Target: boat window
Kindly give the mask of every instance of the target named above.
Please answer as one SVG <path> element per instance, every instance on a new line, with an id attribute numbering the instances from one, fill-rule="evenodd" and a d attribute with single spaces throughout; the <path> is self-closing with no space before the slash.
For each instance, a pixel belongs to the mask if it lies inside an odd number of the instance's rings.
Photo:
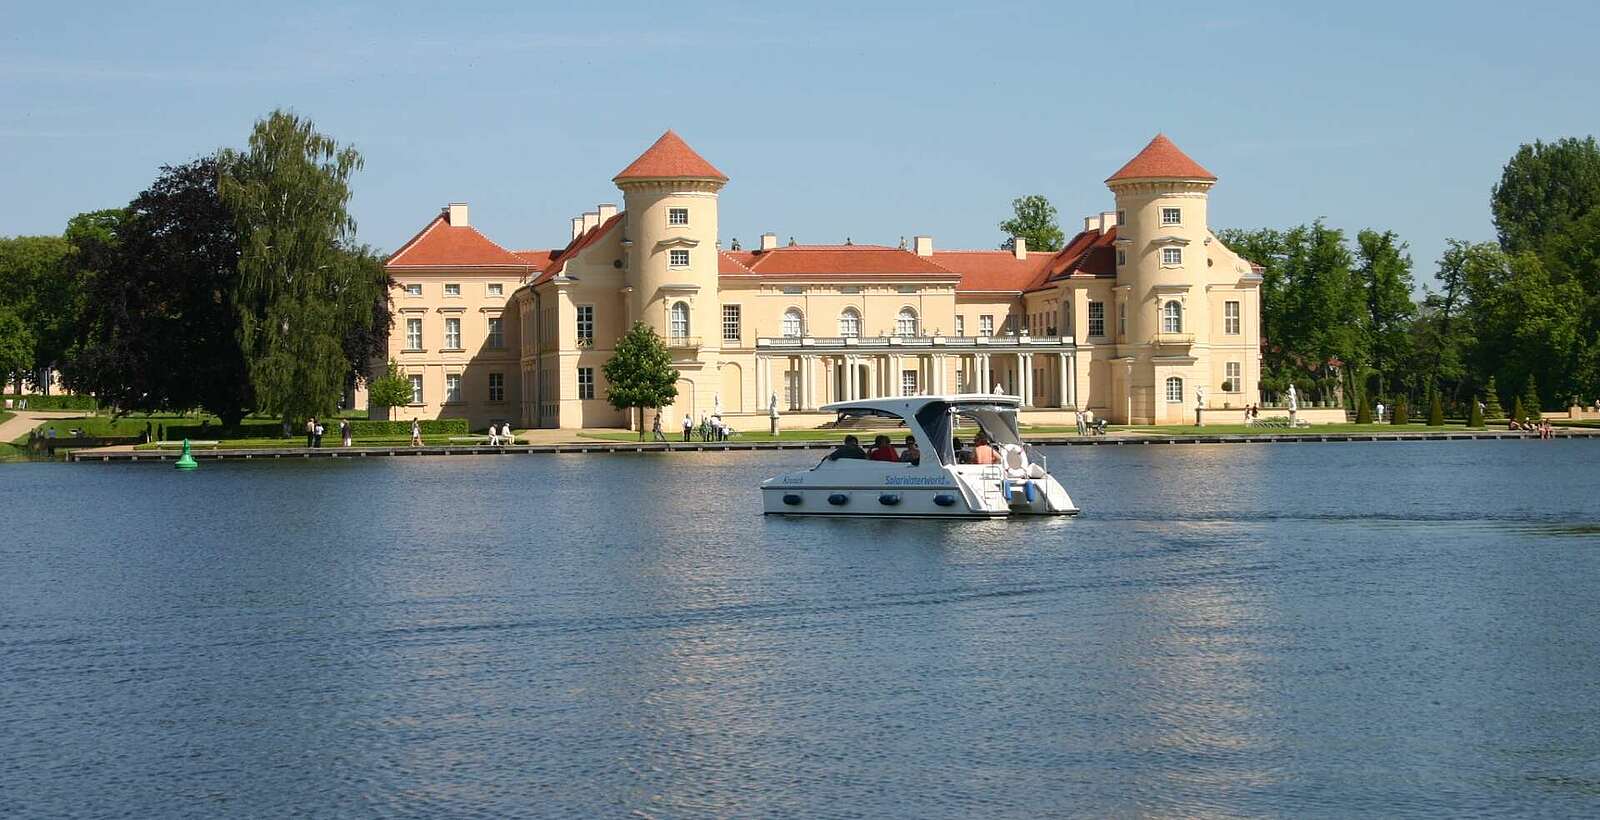
<path id="1" fill-rule="evenodd" d="M 954 464 L 956 460 L 952 441 L 953 421 L 949 406 L 942 403 L 934 402 L 928 404 L 916 413 L 916 420 L 932 445 L 940 464 Z"/>

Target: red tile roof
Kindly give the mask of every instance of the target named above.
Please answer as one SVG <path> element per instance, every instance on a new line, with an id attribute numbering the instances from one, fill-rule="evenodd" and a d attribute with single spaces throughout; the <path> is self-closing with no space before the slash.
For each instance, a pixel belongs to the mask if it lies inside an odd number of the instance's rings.
<path id="1" fill-rule="evenodd" d="M 1028 290 L 1038 289 L 1058 280 L 1073 277 L 1115 277 L 1115 242 L 1118 228 L 1114 227 L 1103 233 L 1097 230 L 1081 232 L 1072 238 L 1063 249 L 1052 257 L 1049 265 L 1044 268 L 1041 276 L 1028 286 Z"/>
<path id="2" fill-rule="evenodd" d="M 1030 252 L 1025 259 L 1018 259 L 1011 250 L 950 250 L 935 252 L 933 258 L 938 264 L 961 275 L 961 280 L 957 287 L 957 292 L 1020 292 L 1036 279 L 1054 255 L 1047 252 Z"/>
<path id="3" fill-rule="evenodd" d="M 536 270 L 542 270 L 550 264 L 560 249 L 529 249 L 511 251 L 516 255 L 522 258 Z"/>
<path id="4" fill-rule="evenodd" d="M 1215 176 L 1184 153 L 1163 134 L 1157 134 L 1147 146 L 1106 181 L 1111 182 L 1124 180 L 1158 178 L 1167 179 L 1197 179 L 1216 180 Z"/>
<path id="5" fill-rule="evenodd" d="M 595 244 L 621 222 L 626 212 L 618 212 L 603 223 L 573 240 L 567 247 L 557 251 L 551 251 L 549 256 L 550 264 L 544 266 L 540 275 L 533 280 L 532 284 L 536 285 L 544 283 L 561 274 L 567 262 L 576 257 L 578 253 Z"/>
<path id="6" fill-rule="evenodd" d="M 651 146 L 628 166 L 615 176 L 613 180 L 679 178 L 712 179 L 726 182 L 729 178 L 692 149 L 673 131 L 669 129 Z"/>
<path id="7" fill-rule="evenodd" d="M 440 215 L 387 259 L 387 266 L 406 268 L 450 267 L 528 267 L 528 261 L 493 242 L 472 227 L 450 225 L 447 212 Z"/>
<path id="8" fill-rule="evenodd" d="M 766 251 L 725 252 L 723 256 L 747 269 L 736 273 L 724 271 L 722 275 L 802 278 L 815 276 L 871 279 L 894 278 L 955 278 L 954 273 L 931 260 L 900 248 L 871 245 L 833 245 L 829 246 L 788 246 Z"/>

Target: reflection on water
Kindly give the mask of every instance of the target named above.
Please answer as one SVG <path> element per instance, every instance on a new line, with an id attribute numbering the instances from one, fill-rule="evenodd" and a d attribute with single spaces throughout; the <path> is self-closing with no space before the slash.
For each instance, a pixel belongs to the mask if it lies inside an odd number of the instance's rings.
<path id="1" fill-rule="evenodd" d="M 193 475 L 140 466 L 6 467 L 0 493 L 11 519 L 0 557 L 0 816 L 187 816 L 317 814 L 368 816 L 1106 816 L 1589 814 L 1600 787 L 1600 726 L 1595 689 L 1600 507 L 1586 487 L 1596 444 L 1559 442 L 1054 448 L 1049 461 L 1086 513 L 1078 519 L 950 523 L 762 518 L 755 486 L 762 477 L 813 462 L 812 453 L 410 459 L 318 464 L 209 464 Z"/>

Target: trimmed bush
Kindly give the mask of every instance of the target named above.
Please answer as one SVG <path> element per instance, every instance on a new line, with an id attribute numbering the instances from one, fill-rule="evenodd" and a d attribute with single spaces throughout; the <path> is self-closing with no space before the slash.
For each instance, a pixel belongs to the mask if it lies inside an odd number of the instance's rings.
<path id="1" fill-rule="evenodd" d="M 176 440 L 183 438 L 198 439 L 276 438 L 282 437 L 282 422 L 249 422 L 240 424 L 237 429 L 225 429 L 218 425 L 210 425 L 203 429 L 198 424 L 170 425 L 166 428 L 167 439 Z M 349 419 L 353 438 L 410 438 L 411 422 L 356 419 Z M 421 431 L 425 435 L 463 435 L 469 432 L 466 418 L 420 420 Z M 325 437 L 337 438 L 339 418 L 324 419 Z M 290 438 L 305 436 L 303 424 L 291 426 Z"/>
<path id="2" fill-rule="evenodd" d="M 1525 391 L 1522 401 L 1527 421 L 1536 421 L 1542 419 L 1541 408 L 1541 400 L 1538 393 L 1534 376 L 1530 373 L 1526 382 Z"/>
<path id="3" fill-rule="evenodd" d="M 1502 419 L 1507 418 L 1499 396 L 1494 377 L 1490 376 L 1484 389 L 1486 394 L 1484 415 L 1485 419 Z"/>
<path id="4" fill-rule="evenodd" d="M 1355 422 L 1358 424 L 1369 424 L 1373 423 L 1374 412 L 1370 399 L 1364 399 L 1361 403 L 1357 412 Z"/>
<path id="5" fill-rule="evenodd" d="M 1444 413 L 1440 397 L 1436 391 L 1431 391 L 1432 394 L 1427 426 L 1440 427 L 1444 425 Z"/>
<path id="6" fill-rule="evenodd" d="M 13 401 L 14 408 L 18 401 L 26 399 L 30 410 L 98 411 L 98 400 L 92 396 L 66 395 L 23 395 L 9 394 L 2 397 Z M 0 401 L 2 407 L 4 401 Z"/>
<path id="7" fill-rule="evenodd" d="M 1511 419 L 1519 422 L 1523 419 L 1524 411 L 1521 397 L 1516 397 L 1514 400 Z"/>
<path id="8" fill-rule="evenodd" d="M 409 437 L 411 430 L 411 420 L 351 420 L 352 436 L 360 438 Z M 464 435 L 470 432 L 467 420 L 459 417 L 433 420 L 420 420 L 421 432 L 425 435 Z"/>
<path id="9" fill-rule="evenodd" d="M 1476 398 L 1469 398 L 1470 407 L 1467 424 L 1468 427 L 1485 427 L 1484 415 Z"/>
<path id="10" fill-rule="evenodd" d="M 1404 396 L 1396 398 L 1394 408 L 1392 412 L 1392 424 L 1397 425 L 1404 425 L 1409 424 L 1409 417 L 1407 403 Z"/>

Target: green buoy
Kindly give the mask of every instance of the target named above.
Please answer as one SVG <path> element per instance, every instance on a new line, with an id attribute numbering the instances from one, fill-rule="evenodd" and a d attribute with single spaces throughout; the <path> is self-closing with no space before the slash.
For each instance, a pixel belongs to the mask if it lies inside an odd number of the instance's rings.
<path id="1" fill-rule="evenodd" d="M 190 452 L 190 443 L 187 438 L 183 440 L 182 451 L 180 457 L 175 463 L 175 467 L 180 470 L 192 470 L 197 468 L 198 464 Z"/>

